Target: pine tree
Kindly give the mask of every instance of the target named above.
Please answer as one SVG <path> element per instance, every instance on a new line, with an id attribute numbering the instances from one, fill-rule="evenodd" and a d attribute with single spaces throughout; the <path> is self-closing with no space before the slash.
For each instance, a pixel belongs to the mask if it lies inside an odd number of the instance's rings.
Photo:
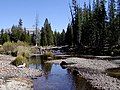
<path id="1" fill-rule="evenodd" d="M 100 22 L 100 18 L 98 17 L 102 17 L 100 15 L 100 11 L 99 2 L 100 4 L 99 0 L 96 0 L 95 8 L 93 13 L 94 25 L 94 41 L 95 39 L 94 44 L 96 48 L 99 48 L 100 42 L 99 44 L 100 36 L 100 27 L 101 29 Z"/>
<path id="2" fill-rule="evenodd" d="M 69 3 L 69 5 L 72 19 L 72 23 L 71 23 L 73 31 L 73 45 L 76 46 L 77 38 L 77 34 L 76 36 L 77 32 L 76 33 L 77 29 L 76 31 L 76 25 L 75 18 L 77 14 L 77 10 L 78 8 L 76 0 L 72 0 L 72 5 L 71 7 Z"/>
<path id="3" fill-rule="evenodd" d="M 119 33 L 117 34 L 119 34 L 118 37 L 118 43 L 120 46 L 120 0 L 117 0 L 117 14 L 115 22 L 116 20 L 116 28 Z"/>
<path id="4" fill-rule="evenodd" d="M 63 45 L 64 47 L 65 43 L 65 30 L 63 28 L 61 35 L 61 45 Z"/>
<path id="5" fill-rule="evenodd" d="M 82 12 L 81 8 L 78 8 L 77 13 L 75 19 L 75 31 L 74 29 L 75 34 L 74 32 L 75 45 L 79 46 L 81 43 L 81 36 L 82 24 L 81 26 L 82 20 Z"/>
<path id="6" fill-rule="evenodd" d="M 2 38 L 2 44 L 3 44 L 8 41 L 10 41 L 10 35 L 9 37 L 8 32 L 6 32 L 2 35 L 1 40 Z"/>
<path id="7" fill-rule="evenodd" d="M 72 25 L 70 24 L 68 24 L 66 34 L 66 40 L 65 40 L 67 45 L 72 46 L 73 44 L 73 34 Z"/>
<path id="8" fill-rule="evenodd" d="M 94 25 L 93 20 L 94 22 L 93 17 L 93 13 L 91 9 L 91 5 L 90 0 L 89 1 L 89 5 L 88 14 L 89 12 L 88 17 L 88 27 L 89 37 L 88 41 L 90 49 L 91 47 L 92 49 L 94 45 L 93 41 L 94 43 L 94 32 L 93 25 L 94 27 L 93 23 Z"/>
<path id="9" fill-rule="evenodd" d="M 58 31 L 57 36 L 57 46 L 61 46 L 61 35 Z"/>
<path id="10" fill-rule="evenodd" d="M 27 42 L 32 45 L 31 38 L 32 38 L 30 33 L 29 32 L 28 30 L 27 35 Z"/>
<path id="11" fill-rule="evenodd" d="M 44 29 L 46 33 L 47 43 L 48 47 L 49 45 L 53 45 L 54 44 L 53 39 L 53 33 L 51 27 L 51 25 L 49 23 L 47 17 L 44 24 Z"/>
<path id="12" fill-rule="evenodd" d="M 11 29 L 11 41 L 18 42 L 16 41 L 21 40 L 22 34 L 23 32 L 21 27 L 18 27 L 13 25 Z"/>
<path id="13" fill-rule="evenodd" d="M 24 27 L 24 31 L 22 33 L 21 41 L 27 42 L 27 40 L 26 29 Z"/>
<path id="14" fill-rule="evenodd" d="M 46 46 L 47 45 L 47 41 L 46 32 L 42 26 L 41 33 L 41 44 L 42 46 Z"/>
<path id="15" fill-rule="evenodd" d="M 82 34 L 81 41 L 83 46 L 88 46 L 89 44 L 89 33 L 90 35 L 89 30 L 89 11 L 86 5 L 86 3 L 84 3 L 83 13 L 82 18 L 83 16 L 82 23 L 83 23 L 82 26 Z"/>
<path id="16" fill-rule="evenodd" d="M 110 47 L 111 47 L 116 44 L 117 39 L 116 35 L 117 37 L 117 34 L 115 28 L 115 0 L 109 0 L 109 20 L 108 33 L 107 32 L 108 36 L 108 42 Z"/>
<path id="17" fill-rule="evenodd" d="M 54 36 L 53 34 L 54 41 L 54 45 L 57 46 L 57 33 L 58 32 L 54 31 Z"/>
<path id="18" fill-rule="evenodd" d="M 106 30 L 105 23 L 106 25 L 106 15 L 107 17 L 105 6 L 105 0 L 101 0 L 100 5 L 100 16 L 102 16 L 98 18 L 100 18 L 100 38 L 99 42 L 100 46 L 100 49 L 103 49 L 105 42 L 105 38 L 106 40 L 105 36 Z"/>
<path id="19" fill-rule="evenodd" d="M 4 29 L 1 29 L 0 41 L 0 44 L 3 44 L 4 43 L 2 39 L 4 33 Z"/>

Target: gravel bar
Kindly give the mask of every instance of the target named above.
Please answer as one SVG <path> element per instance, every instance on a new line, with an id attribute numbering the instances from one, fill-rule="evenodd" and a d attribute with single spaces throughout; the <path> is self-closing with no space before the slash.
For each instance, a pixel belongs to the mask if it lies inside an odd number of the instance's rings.
<path id="1" fill-rule="evenodd" d="M 106 75 L 108 74 L 104 72 L 107 71 L 105 70 L 112 68 L 118 68 L 119 66 L 109 61 L 105 60 L 90 59 L 78 58 L 77 58 L 73 57 L 75 58 L 70 58 L 58 60 L 50 61 L 46 63 L 57 63 L 55 64 L 59 63 L 59 64 L 63 61 L 65 61 L 68 65 L 66 65 L 67 68 L 72 71 L 77 71 L 81 77 L 85 78 L 86 80 L 92 84 L 92 86 L 100 90 L 120 90 L 120 80 L 116 79 L 118 78 L 114 78 Z M 73 63 L 75 64 L 70 64 L 70 66 L 69 63 Z"/>
<path id="2" fill-rule="evenodd" d="M 36 76 L 40 76 L 42 75 L 42 71 L 38 70 L 39 69 L 24 68 L 17 68 L 17 67 L 10 64 L 10 62 L 14 60 L 16 58 L 8 55 L 0 55 L 0 90 L 33 90 L 33 84 L 31 80 L 32 77 Z"/>

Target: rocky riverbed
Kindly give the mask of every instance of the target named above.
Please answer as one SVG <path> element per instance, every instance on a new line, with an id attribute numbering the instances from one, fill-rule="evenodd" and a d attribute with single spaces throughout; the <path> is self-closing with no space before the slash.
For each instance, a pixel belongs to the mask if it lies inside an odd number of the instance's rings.
<path id="1" fill-rule="evenodd" d="M 84 78 L 89 82 L 93 85 L 92 86 L 96 88 L 96 89 L 103 90 L 120 90 L 120 80 L 119 80 L 116 78 L 115 78 L 108 76 L 106 72 L 105 72 L 106 70 L 111 68 L 115 68 L 119 67 L 119 66 L 111 62 L 106 60 L 107 61 L 103 60 L 90 59 L 78 58 L 69 58 L 65 59 L 57 60 L 46 62 L 49 63 L 59 63 L 59 64 L 63 61 L 64 61 L 69 65 L 65 65 L 65 67 L 73 72 L 77 72 L 80 76 Z"/>
<path id="2" fill-rule="evenodd" d="M 31 78 L 35 76 L 41 76 L 42 74 L 42 72 L 40 70 L 27 68 L 17 68 L 17 67 L 10 64 L 10 62 L 14 60 L 16 58 L 8 55 L 0 55 L 0 90 L 33 90 L 33 86 Z"/>

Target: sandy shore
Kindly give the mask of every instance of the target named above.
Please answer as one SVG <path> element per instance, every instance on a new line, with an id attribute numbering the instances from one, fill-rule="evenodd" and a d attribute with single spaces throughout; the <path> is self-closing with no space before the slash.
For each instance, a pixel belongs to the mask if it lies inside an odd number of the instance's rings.
<path id="1" fill-rule="evenodd" d="M 10 62 L 14 60 L 16 58 L 8 55 L 0 55 L 0 90 L 33 90 L 33 84 L 31 78 L 31 77 L 36 76 L 41 76 L 42 74 L 42 72 L 40 70 L 27 68 L 18 68 L 10 64 Z"/>
<path id="2" fill-rule="evenodd" d="M 119 67 L 119 66 L 111 62 L 106 60 L 107 61 L 103 60 L 96 60 L 80 58 L 66 58 L 68 59 L 55 60 L 47 62 L 48 63 L 59 63 L 59 65 L 62 61 L 66 61 L 65 62 L 69 64 L 65 66 L 68 68 L 67 69 L 71 70 L 72 72 L 77 71 L 81 77 L 85 78 L 86 80 L 92 84 L 92 86 L 98 89 L 103 90 L 120 90 L 120 80 L 117 79 L 112 77 L 108 76 L 107 75 L 105 72 L 105 70 L 112 68 L 116 68 Z M 75 63 L 73 64 L 70 63 Z"/>

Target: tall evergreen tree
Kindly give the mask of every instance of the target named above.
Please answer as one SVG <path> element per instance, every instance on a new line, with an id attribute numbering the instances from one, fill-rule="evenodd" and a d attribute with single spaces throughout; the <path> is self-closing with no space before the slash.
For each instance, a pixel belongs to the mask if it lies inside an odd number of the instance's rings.
<path id="1" fill-rule="evenodd" d="M 0 41 L 0 44 L 3 44 L 4 42 L 2 39 L 4 33 L 4 29 L 1 29 Z"/>
<path id="2" fill-rule="evenodd" d="M 61 46 L 61 35 L 58 31 L 57 34 L 57 46 Z"/>
<path id="3" fill-rule="evenodd" d="M 11 29 L 11 41 L 18 42 L 16 41 L 21 40 L 22 34 L 22 28 L 18 27 L 13 25 Z"/>
<path id="4" fill-rule="evenodd" d="M 89 33 L 90 35 L 89 30 L 89 11 L 86 5 L 86 3 L 84 3 L 83 13 L 82 18 L 83 16 L 82 23 L 82 38 L 81 36 L 82 45 L 87 46 L 89 45 Z"/>
<path id="5" fill-rule="evenodd" d="M 61 45 L 65 45 L 65 30 L 63 28 L 61 35 Z"/>
<path id="6" fill-rule="evenodd" d="M 53 45 L 54 44 L 53 39 L 53 33 L 51 27 L 51 25 L 49 23 L 47 17 L 44 24 L 44 29 L 42 29 L 46 31 L 43 31 L 47 33 L 45 35 L 47 36 L 44 36 L 48 39 L 46 41 L 48 42 L 45 44 L 49 45 Z"/>
<path id="7" fill-rule="evenodd" d="M 8 41 L 10 41 L 10 35 L 9 37 L 8 32 L 6 32 L 2 35 L 1 40 L 2 38 L 2 44 L 3 44 Z"/>
<path id="8" fill-rule="evenodd" d="M 99 43 L 100 45 L 100 49 L 103 49 L 105 42 L 105 38 L 106 40 L 105 36 L 106 30 L 105 23 L 106 25 L 106 15 L 107 17 L 105 6 L 105 0 L 101 0 L 100 5 L 100 17 L 101 15 L 100 20 L 100 39 Z"/>
<path id="9" fill-rule="evenodd" d="M 108 7 L 109 11 L 109 20 L 108 33 L 108 40 L 110 47 L 111 47 L 117 43 L 116 40 L 117 42 L 117 38 L 118 36 L 115 29 L 115 0 L 109 0 L 109 9 Z"/>
<path id="10" fill-rule="evenodd" d="M 54 31 L 54 36 L 53 34 L 54 40 L 54 45 L 57 46 L 57 33 L 58 32 Z"/>
<path id="11" fill-rule="evenodd" d="M 81 37 L 82 31 L 81 33 L 82 27 L 82 12 L 81 8 L 78 8 L 77 13 L 75 19 L 75 28 L 76 26 L 75 31 L 75 36 L 74 34 L 75 40 L 75 44 L 79 46 L 81 42 Z"/>
<path id="12" fill-rule="evenodd" d="M 66 34 L 66 40 L 65 40 L 67 45 L 72 46 L 73 44 L 73 32 L 72 25 L 70 24 L 68 24 Z"/>
<path id="13" fill-rule="evenodd" d="M 41 44 L 42 46 L 46 46 L 47 45 L 47 41 L 46 32 L 42 26 L 41 33 Z"/>
<path id="14" fill-rule="evenodd" d="M 89 47 L 93 48 L 94 44 L 93 41 L 94 43 L 94 28 L 93 30 L 94 26 L 93 28 L 94 25 L 93 20 L 94 22 L 93 17 L 93 13 L 91 9 L 91 5 L 90 0 L 89 1 L 89 5 L 88 14 L 89 12 L 88 17 L 88 30 L 89 36 L 88 34 L 89 40 L 88 38 Z"/>
<path id="15" fill-rule="evenodd" d="M 100 15 L 100 11 L 99 2 L 100 4 L 99 0 L 96 0 L 95 8 L 94 11 L 93 15 L 94 23 L 94 45 L 97 49 L 99 47 L 100 43 L 99 44 L 100 36 L 100 27 L 101 29 L 100 24 L 100 18 L 98 17 L 102 17 Z"/>
<path id="16" fill-rule="evenodd" d="M 77 7 L 78 9 L 76 0 L 72 0 L 72 6 L 69 5 L 72 19 L 72 23 L 71 23 L 73 31 L 73 44 L 75 47 L 76 43 L 77 40 L 76 39 L 77 36 L 76 35 L 77 31 L 76 33 L 76 27 L 75 18 L 77 14 Z"/>
<path id="17" fill-rule="evenodd" d="M 120 44 L 120 0 L 117 0 L 117 14 L 115 22 L 116 20 L 116 27 L 117 31 L 119 31 L 119 33 L 117 34 L 119 34 L 118 38 L 119 36 L 118 41 L 119 46 Z"/>

